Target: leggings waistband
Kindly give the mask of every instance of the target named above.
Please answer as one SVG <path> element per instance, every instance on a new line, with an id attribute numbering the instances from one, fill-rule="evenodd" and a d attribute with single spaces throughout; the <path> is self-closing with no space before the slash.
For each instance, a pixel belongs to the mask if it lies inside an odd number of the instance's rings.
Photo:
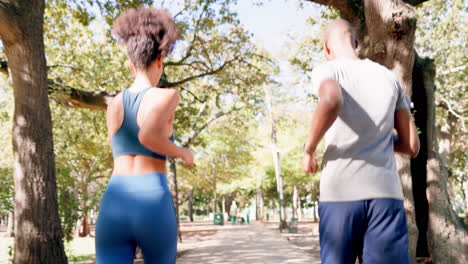
<path id="1" fill-rule="evenodd" d="M 106 192 L 125 192 L 148 191 L 169 191 L 166 177 L 164 173 L 156 172 L 147 173 L 138 175 L 112 175 L 109 182 Z"/>

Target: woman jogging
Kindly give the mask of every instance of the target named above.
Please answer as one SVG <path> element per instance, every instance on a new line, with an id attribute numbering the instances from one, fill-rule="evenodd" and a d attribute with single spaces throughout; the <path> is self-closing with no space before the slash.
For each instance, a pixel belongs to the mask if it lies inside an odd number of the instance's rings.
<path id="1" fill-rule="evenodd" d="M 193 155 L 189 150 L 176 146 L 172 139 L 175 110 L 179 102 L 178 93 L 172 89 L 162 89 L 156 87 L 163 72 L 163 59 L 171 50 L 178 36 L 178 31 L 169 12 L 153 8 L 141 8 L 125 10 L 114 22 L 112 32 L 119 42 L 126 45 L 131 69 L 135 78 L 131 87 L 118 94 L 108 105 L 107 124 L 114 157 L 114 170 L 105 193 L 102 198 L 96 228 L 96 264 L 132 264 L 136 246 L 141 247 L 146 264 L 157 264 L 175 263 L 177 246 L 177 228 L 172 199 L 166 180 L 166 156 L 180 158 L 186 166 L 193 167 Z"/>

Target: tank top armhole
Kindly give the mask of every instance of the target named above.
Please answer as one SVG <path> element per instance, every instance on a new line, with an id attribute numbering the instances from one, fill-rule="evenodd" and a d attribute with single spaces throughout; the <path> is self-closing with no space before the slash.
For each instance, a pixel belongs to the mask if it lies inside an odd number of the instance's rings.
<path id="1" fill-rule="evenodd" d="M 134 109 L 135 113 L 135 123 L 139 131 L 141 129 L 140 125 L 138 123 L 138 117 L 140 113 L 140 109 L 141 103 L 143 100 L 145 95 L 149 90 L 150 89 L 154 87 L 148 87 L 146 88 L 140 92 L 137 103 L 136 104 Z M 144 124 L 144 119 L 143 122 Z"/>
<path id="2" fill-rule="evenodd" d="M 126 119 L 126 111 L 125 107 L 126 103 L 125 102 L 127 89 L 126 89 L 122 91 L 122 110 L 123 114 L 122 121 L 119 127 L 116 131 L 112 136 L 112 138 L 121 130 L 125 123 Z"/>

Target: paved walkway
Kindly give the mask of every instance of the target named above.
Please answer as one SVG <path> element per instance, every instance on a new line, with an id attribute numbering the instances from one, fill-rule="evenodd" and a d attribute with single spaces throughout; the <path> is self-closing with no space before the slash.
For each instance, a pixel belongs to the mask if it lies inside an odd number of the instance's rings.
<path id="1" fill-rule="evenodd" d="M 177 262 L 179 264 L 195 264 L 224 263 L 228 264 L 233 263 L 247 263 L 251 264 L 264 263 L 270 264 L 281 263 L 295 263 L 320 264 L 319 252 L 311 254 L 297 247 L 290 243 L 277 232 L 270 230 L 259 224 L 250 224 L 252 225 L 234 226 L 228 226 L 214 235 L 208 240 L 199 242 L 196 248 L 182 253 Z"/>

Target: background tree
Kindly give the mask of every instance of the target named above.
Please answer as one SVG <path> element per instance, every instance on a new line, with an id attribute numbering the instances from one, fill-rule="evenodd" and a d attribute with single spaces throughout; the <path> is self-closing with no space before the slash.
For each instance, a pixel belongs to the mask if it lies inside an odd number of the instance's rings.
<path id="1" fill-rule="evenodd" d="M 467 3 L 459 0 L 449 1 L 433 0 L 423 5 L 417 9 L 418 19 L 418 29 L 416 33 L 416 48 L 422 55 L 433 57 L 436 71 L 435 79 L 436 133 L 439 139 L 439 152 L 450 179 L 447 186 L 452 203 L 460 211 L 464 206 L 465 218 L 465 223 L 468 218 L 467 181 L 467 150 L 466 143 L 467 127 L 466 127 L 468 103 L 466 99 L 467 87 L 467 57 L 463 50 L 467 42 L 468 28 L 466 20 L 467 16 Z M 465 203 L 461 207 L 460 203 Z"/>
<path id="2" fill-rule="evenodd" d="M 62 240 L 62 232 L 59 220 L 55 176 L 55 169 L 52 136 L 52 128 L 47 89 L 47 71 L 44 50 L 43 31 L 44 1 L 12 1 L 0 1 L 0 38 L 5 48 L 5 52 L 9 64 L 14 94 L 13 137 L 13 149 L 15 158 L 14 167 L 15 203 L 15 244 L 14 263 L 67 263 Z"/>

